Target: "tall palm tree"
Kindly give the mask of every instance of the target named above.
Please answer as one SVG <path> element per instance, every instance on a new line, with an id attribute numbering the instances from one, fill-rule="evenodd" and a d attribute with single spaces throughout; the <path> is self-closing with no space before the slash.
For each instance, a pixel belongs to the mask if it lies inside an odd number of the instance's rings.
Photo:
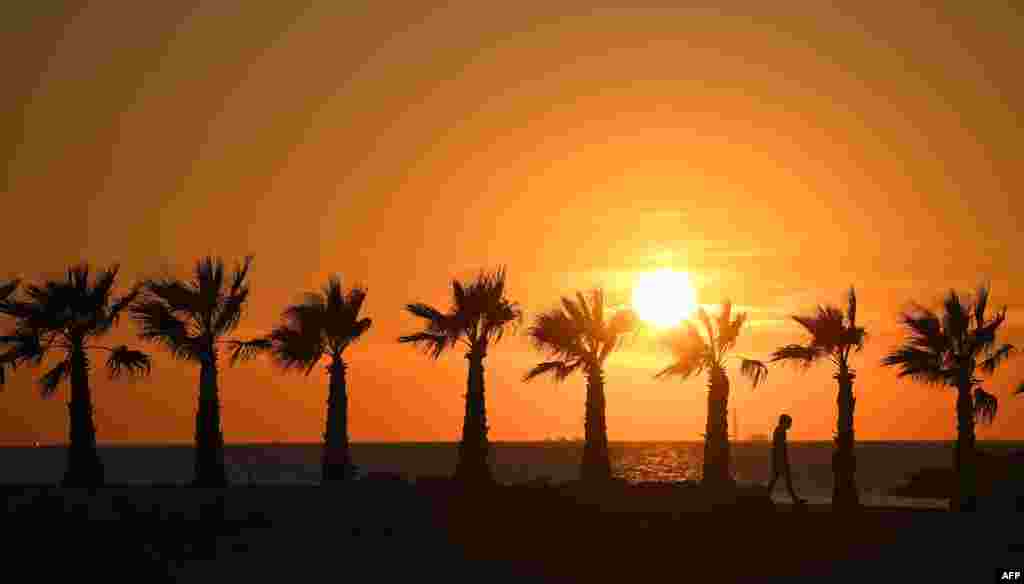
<path id="1" fill-rule="evenodd" d="M 89 351 L 99 351 L 107 353 L 106 364 L 110 377 L 145 375 L 150 372 L 150 359 L 146 354 L 123 345 L 112 347 L 96 344 L 96 340 L 110 332 L 123 312 L 137 297 L 138 289 L 134 288 L 123 297 L 113 297 L 113 289 L 119 269 L 116 265 L 100 272 L 90 282 L 90 267 L 83 264 L 68 269 L 65 279 L 49 280 L 40 285 L 30 285 L 25 288 L 25 300 L 11 299 L 0 302 L 0 312 L 14 319 L 14 332 L 0 338 L 0 343 L 8 349 L 0 355 L 0 369 L 6 366 L 13 369 L 25 364 L 37 366 L 52 352 L 59 353 L 62 359 L 39 380 L 43 397 L 51 397 L 66 378 L 70 382 L 69 419 L 69 443 L 67 465 L 62 484 L 75 487 L 93 487 L 103 485 L 104 470 L 96 448 L 96 432 L 89 379 L 90 364 Z M 5 286 L 0 296 L 9 297 L 12 290 Z"/>
<path id="2" fill-rule="evenodd" d="M 200 364 L 200 375 L 195 432 L 196 451 L 194 485 L 206 487 L 220 487 L 228 484 L 224 460 L 218 384 L 218 356 L 220 346 L 229 346 L 239 353 L 256 349 L 264 344 L 262 340 L 244 341 L 224 338 L 239 325 L 250 290 L 246 280 L 252 260 L 251 256 L 236 266 L 232 275 L 227 279 L 223 259 L 207 257 L 196 262 L 193 279 L 188 281 L 171 278 L 147 280 L 144 285 L 144 294 L 131 310 L 133 317 L 140 326 L 140 338 L 162 344 L 174 358 Z"/>
<path id="3" fill-rule="evenodd" d="M 576 292 L 576 302 L 563 296 L 560 307 L 539 315 L 528 333 L 536 349 L 547 353 L 550 360 L 538 364 L 523 376 L 525 382 L 549 372 L 557 383 L 563 381 L 575 371 L 582 370 L 587 379 L 587 386 L 584 423 L 585 429 L 584 451 L 581 466 L 581 478 L 585 481 L 603 481 L 611 478 L 606 421 L 605 383 L 603 369 L 605 361 L 619 347 L 624 336 L 635 329 L 637 321 L 632 310 L 621 310 L 606 316 L 604 292 L 599 289 L 592 292 L 589 306 L 583 294 Z"/>
<path id="4" fill-rule="evenodd" d="M 851 286 L 848 294 L 846 315 L 840 308 L 832 306 L 820 306 L 816 315 L 791 317 L 809 333 L 810 339 L 804 344 L 792 344 L 781 347 L 774 352 L 771 361 L 791 362 L 804 369 L 821 360 L 828 359 L 837 370 L 833 377 L 838 382 L 836 447 L 832 462 L 834 479 L 833 492 L 833 506 L 839 508 L 854 508 L 860 504 L 855 478 L 856 470 L 854 427 L 855 398 L 853 392 L 853 381 L 856 373 L 850 366 L 850 353 L 859 352 L 863 347 L 866 335 L 864 328 L 857 326 L 856 321 L 857 302 L 855 292 Z"/>
<path id="5" fill-rule="evenodd" d="M 346 292 L 337 276 L 332 276 L 320 293 L 308 293 L 302 302 L 288 307 L 282 314 L 283 323 L 271 332 L 260 349 L 270 350 L 275 362 L 286 371 L 303 369 L 307 375 L 326 357 L 328 361 L 329 387 L 322 464 L 322 481 L 337 481 L 351 478 L 354 469 L 350 459 L 348 427 L 348 402 L 345 373 L 347 367 L 343 357 L 344 351 L 371 327 L 371 319 L 358 317 L 366 295 L 366 289 L 356 287 Z M 234 359 L 243 358 L 247 356 L 244 350 L 235 352 Z"/>
<path id="6" fill-rule="evenodd" d="M 506 330 L 521 323 L 523 313 L 517 304 L 505 296 L 506 271 L 503 267 L 493 272 L 481 272 L 474 280 L 466 282 L 452 281 L 452 302 L 447 313 L 422 303 L 408 304 L 406 310 L 425 321 L 424 331 L 398 338 L 400 343 L 411 343 L 422 348 L 427 354 L 436 359 L 447 349 L 462 345 L 467 349 L 466 357 L 469 363 L 464 421 L 456 473 L 458 479 L 471 483 L 490 482 L 492 478 L 488 462 L 489 446 L 487 434 L 483 363 L 490 345 L 499 342 Z"/>
<path id="7" fill-rule="evenodd" d="M 981 387 L 975 371 L 991 375 L 1015 349 L 1009 344 L 997 345 L 997 334 L 1006 317 L 1006 307 L 990 318 L 986 313 L 989 291 L 988 286 L 979 286 L 974 296 L 962 298 L 952 289 L 944 300 L 942 315 L 916 304 L 901 317 L 908 334 L 902 346 L 894 350 L 882 360 L 883 365 L 900 367 L 899 375 L 932 385 L 946 386 L 956 390 L 957 441 L 954 451 L 954 468 L 958 475 L 958 492 L 954 507 L 963 510 L 974 510 L 976 506 L 977 464 L 975 446 L 975 423 L 990 423 L 997 413 L 997 398 Z"/>
<path id="8" fill-rule="evenodd" d="M 656 378 L 675 376 L 684 380 L 707 369 L 709 374 L 708 408 L 705 437 L 702 484 L 713 488 L 733 486 L 734 482 L 731 473 L 730 446 L 728 432 L 728 402 L 730 385 L 726 370 L 727 361 L 735 356 L 730 355 L 747 317 L 746 313 L 739 313 L 733 317 L 731 302 L 727 300 L 723 304 L 720 314 L 713 319 L 703 308 L 698 309 L 697 316 L 703 325 L 703 334 L 693 322 L 685 321 L 685 327 L 674 329 L 665 339 L 675 358 L 675 362 L 656 374 Z M 738 357 L 740 361 L 740 373 L 750 378 L 755 388 L 767 375 L 767 367 L 760 361 Z"/>

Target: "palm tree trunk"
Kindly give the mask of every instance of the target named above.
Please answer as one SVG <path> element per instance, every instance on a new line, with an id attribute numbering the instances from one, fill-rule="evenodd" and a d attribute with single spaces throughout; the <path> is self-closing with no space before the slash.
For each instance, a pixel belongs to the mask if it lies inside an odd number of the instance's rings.
<path id="1" fill-rule="evenodd" d="M 203 357 L 201 362 L 199 395 L 195 434 L 196 449 L 194 486 L 215 488 L 228 486 L 223 453 L 223 436 L 221 426 L 216 353 Z"/>
<path id="2" fill-rule="evenodd" d="M 353 476 L 349 448 L 349 438 L 347 427 L 348 404 L 345 372 L 347 368 L 341 359 L 335 359 L 328 368 L 330 381 L 327 408 L 322 465 L 322 482 L 347 480 Z"/>
<path id="3" fill-rule="evenodd" d="M 486 418 L 486 411 L 484 387 L 484 371 L 483 362 L 486 352 L 474 348 L 465 356 L 469 361 L 466 402 L 462 437 L 459 447 L 458 460 L 455 475 L 460 481 L 477 484 L 492 482 L 491 468 L 488 463 L 489 447 L 487 435 L 488 429 Z"/>
<path id="4" fill-rule="evenodd" d="M 954 510 L 967 511 L 976 511 L 976 490 L 977 468 L 975 445 L 975 427 L 973 398 L 971 392 L 971 383 L 959 383 L 956 406 L 958 426 L 958 434 L 954 457 L 954 466 L 958 479 L 958 486 L 955 500 L 951 506 Z"/>
<path id="5" fill-rule="evenodd" d="M 603 371 L 600 366 L 591 366 L 586 368 L 587 386 L 585 410 L 585 438 L 581 469 L 581 480 L 588 482 L 600 482 L 609 480 L 612 475 L 611 471 L 606 422 L 606 408 Z"/>
<path id="6" fill-rule="evenodd" d="M 89 363 L 87 355 L 80 345 L 71 350 L 71 397 L 68 405 L 70 430 L 67 466 L 61 485 L 69 487 L 100 487 L 104 481 L 104 468 L 98 455 L 89 381 Z"/>
<path id="7" fill-rule="evenodd" d="M 702 485 L 713 488 L 728 487 L 734 485 L 730 465 L 730 446 L 728 432 L 728 411 L 729 381 L 722 367 L 713 367 L 710 372 L 708 400 L 708 414 L 706 426 Z"/>
<path id="8" fill-rule="evenodd" d="M 846 367 L 841 367 L 839 372 L 835 377 L 839 385 L 839 391 L 837 399 L 837 431 L 835 439 L 835 450 L 832 463 L 834 479 L 833 498 L 833 509 L 850 509 L 859 507 L 859 497 L 855 479 L 856 471 L 854 424 L 855 399 L 853 393 L 853 382 L 855 375 Z"/>

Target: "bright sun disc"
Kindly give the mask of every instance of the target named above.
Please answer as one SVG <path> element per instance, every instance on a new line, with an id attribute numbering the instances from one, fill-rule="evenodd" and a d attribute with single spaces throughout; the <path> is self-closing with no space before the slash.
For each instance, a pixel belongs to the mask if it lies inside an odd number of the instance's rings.
<path id="1" fill-rule="evenodd" d="M 676 325 L 693 314 L 697 307 L 696 294 L 687 273 L 665 269 L 647 273 L 640 276 L 633 290 L 632 299 L 633 306 L 640 318 L 661 327 L 670 327 Z"/>

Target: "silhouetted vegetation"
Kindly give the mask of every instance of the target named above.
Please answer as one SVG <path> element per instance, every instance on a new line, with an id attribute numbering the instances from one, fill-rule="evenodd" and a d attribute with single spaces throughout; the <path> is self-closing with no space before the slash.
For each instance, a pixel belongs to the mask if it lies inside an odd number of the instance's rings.
<path id="1" fill-rule="evenodd" d="M 20 285 L 21 281 L 16 279 L 5 283 L 0 283 L 0 308 L 4 307 L 13 293 L 15 292 Z M 8 364 L 3 361 L 2 357 L 0 357 L 0 387 L 2 387 L 5 382 L 6 369 L 8 368 Z M 0 309 L 0 314 L 4 314 L 4 311 Z"/>
<path id="2" fill-rule="evenodd" d="M 138 288 L 134 288 L 124 296 L 116 298 L 112 294 L 119 270 L 117 266 L 102 271 L 90 281 L 90 267 L 83 264 L 69 269 L 63 280 L 49 280 L 39 285 L 27 285 L 24 290 L 24 299 L 11 298 L 15 284 L 8 284 L 0 288 L 0 311 L 14 320 L 14 331 L 0 337 L 0 346 L 7 348 L 0 356 L 0 370 L 25 365 L 40 366 L 51 352 L 60 355 L 60 361 L 39 379 L 43 398 L 52 396 L 63 381 L 69 380 L 71 392 L 69 403 L 69 444 L 67 466 L 62 485 L 76 487 L 94 487 L 104 484 L 104 470 L 96 448 L 96 432 L 89 378 L 91 366 L 89 351 L 107 353 L 106 364 L 110 377 L 145 375 L 150 372 L 150 359 L 146 354 L 123 345 L 110 347 L 94 343 L 116 325 L 122 312 L 134 302 L 138 294 Z"/>
<path id="3" fill-rule="evenodd" d="M 411 343 L 424 349 L 427 354 L 436 359 L 447 349 L 453 349 L 460 344 L 467 348 L 466 358 L 469 362 L 465 415 L 455 475 L 461 480 L 474 483 L 488 483 L 493 480 L 488 461 L 489 448 L 484 387 L 484 360 L 490 346 L 500 341 L 507 329 L 521 322 L 522 312 L 518 304 L 508 299 L 505 294 L 506 271 L 503 267 L 494 272 L 483 272 L 473 280 L 465 283 L 453 279 L 451 305 L 447 313 L 422 303 L 409 304 L 406 308 L 409 313 L 425 321 L 424 331 L 400 337 L 398 342 Z"/>
<path id="4" fill-rule="evenodd" d="M 274 329 L 264 342 L 249 345 L 261 350 L 270 350 L 275 362 L 285 370 L 304 370 L 307 376 L 324 357 L 330 360 L 326 368 L 329 375 L 329 385 L 322 465 L 322 478 L 324 482 L 350 479 L 354 471 L 349 450 L 348 417 L 348 401 L 346 381 L 346 364 L 343 358 L 344 351 L 371 327 L 371 319 L 358 317 L 367 291 L 359 286 L 347 291 L 343 290 L 339 278 L 334 275 L 319 293 L 307 293 L 303 302 L 288 307 L 283 313 L 283 324 Z M 234 354 L 238 359 L 247 356 L 244 350 Z"/>
<path id="5" fill-rule="evenodd" d="M 223 338 L 238 327 L 249 293 L 247 278 L 252 258 L 247 257 L 227 280 L 223 259 L 208 257 L 197 261 L 192 281 L 169 278 L 147 280 L 144 285 L 144 294 L 130 312 L 141 328 L 140 335 L 142 339 L 163 345 L 174 358 L 200 364 L 200 376 L 195 434 L 196 451 L 194 484 L 205 487 L 219 487 L 228 484 L 223 455 L 223 435 L 221 426 L 218 384 L 218 365 L 219 347 L 228 346 L 240 356 L 247 351 L 257 350 L 265 344 L 263 340 L 245 341 Z"/>
<path id="6" fill-rule="evenodd" d="M 728 413 L 729 381 L 726 371 L 727 360 L 735 356 L 729 354 L 734 347 L 747 317 L 746 313 L 738 313 L 733 319 L 731 302 L 727 300 L 723 303 L 720 314 L 713 320 L 703 308 L 698 309 L 697 316 L 704 328 L 704 335 L 692 321 L 686 321 L 684 327 L 672 331 L 665 339 L 675 358 L 675 362 L 656 374 L 656 378 L 674 376 L 684 380 L 707 369 L 709 374 L 708 408 L 703 465 L 703 484 L 713 489 L 733 486 L 728 429 Z M 755 388 L 767 375 L 767 367 L 760 361 L 740 357 L 740 372 L 751 379 Z"/>
<path id="7" fill-rule="evenodd" d="M 856 460 L 854 450 L 854 411 L 856 401 L 853 392 L 853 381 L 856 375 L 849 362 L 851 353 L 860 351 L 863 347 L 866 334 L 864 329 L 856 324 L 857 299 L 853 287 L 849 290 L 846 315 L 835 306 L 820 306 L 816 315 L 791 317 L 810 334 L 810 339 L 804 344 L 792 344 L 781 347 L 773 353 L 771 361 L 792 363 L 804 369 L 826 358 L 837 368 L 834 377 L 838 383 L 836 448 L 832 463 L 834 480 L 833 487 L 833 507 L 848 509 L 859 506 L 859 499 L 856 483 Z"/>
<path id="8" fill-rule="evenodd" d="M 581 478 L 586 482 L 606 481 L 612 477 L 607 437 L 604 368 L 605 361 L 621 344 L 623 336 L 635 329 L 637 322 L 635 314 L 629 309 L 606 314 L 604 291 L 599 289 L 592 292 L 589 306 L 583 294 L 576 292 L 576 301 L 565 297 L 561 299 L 562 306 L 538 316 L 528 334 L 537 349 L 547 353 L 550 360 L 537 365 L 524 375 L 524 382 L 545 374 L 550 374 L 556 382 L 563 381 L 574 372 L 581 370 L 587 379 L 584 427 L 584 448 L 581 466 Z"/>
<path id="9" fill-rule="evenodd" d="M 973 297 L 962 299 L 953 289 L 944 300 L 942 316 L 917 304 L 901 318 L 908 334 L 903 345 L 884 358 L 882 365 L 900 367 L 899 374 L 927 384 L 951 387 L 956 391 L 957 440 L 954 452 L 954 468 L 958 474 L 957 496 L 952 506 L 961 510 L 975 510 L 977 502 L 977 467 L 975 443 L 975 425 L 992 421 L 997 413 L 998 399 L 980 386 L 981 380 L 975 376 L 977 369 L 991 375 L 1014 350 L 1011 344 L 997 345 L 997 333 L 1007 317 L 1005 307 L 991 319 L 986 313 L 990 289 L 981 285 Z"/>

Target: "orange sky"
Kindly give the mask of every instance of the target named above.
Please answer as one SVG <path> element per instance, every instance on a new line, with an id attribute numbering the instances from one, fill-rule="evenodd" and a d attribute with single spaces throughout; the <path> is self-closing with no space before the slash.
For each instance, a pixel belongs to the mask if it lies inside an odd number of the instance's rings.
<path id="1" fill-rule="evenodd" d="M 635 273 L 664 266 L 692 273 L 701 303 L 718 303 L 726 294 L 755 314 L 739 350 L 756 358 L 800 337 L 784 315 L 841 299 L 846 285 L 858 286 L 862 317 L 872 336 L 859 364 L 857 426 L 860 439 L 938 439 L 954 437 L 953 393 L 898 380 L 877 361 L 899 338 L 895 317 L 911 298 L 932 303 L 948 288 L 992 281 L 994 302 L 1010 304 L 1009 341 L 1024 342 L 1024 287 L 1019 268 L 1022 170 L 1023 16 L 1011 1 L 915 7 L 909 2 L 828 7 L 819 2 L 734 3 L 728 8 L 618 8 L 561 2 L 461 3 L 434 10 L 399 4 L 316 1 L 304 9 L 289 3 L 198 2 L 146 3 L 11 3 L 0 8 L 0 51 L 14 58 L 0 94 L 0 154 L 4 158 L 2 276 L 43 277 L 79 260 L 123 264 L 126 279 L 190 265 L 200 254 L 255 255 L 252 303 L 241 334 L 255 334 L 273 326 L 282 307 L 335 272 L 368 285 L 373 330 L 350 353 L 351 430 L 354 440 L 454 440 L 460 431 L 466 364 L 460 353 L 435 363 L 393 340 L 417 325 L 401 308 L 411 300 L 445 304 L 449 278 L 508 263 L 511 293 L 531 315 L 554 304 L 560 294 L 602 283 L 625 299 Z M 638 343 L 608 364 L 608 425 L 612 440 L 697 439 L 705 418 L 704 380 L 654 383 L 649 377 L 669 360 Z M 259 361 L 221 374 L 227 441 L 319 440 L 326 388 L 324 375 L 284 376 Z M 582 435 L 584 381 L 518 383 L 537 356 L 517 337 L 491 351 L 487 363 L 488 411 L 493 440 Z M 93 377 L 100 441 L 190 441 L 198 369 L 172 362 L 157 348 L 151 380 L 117 384 Z M 834 425 L 835 384 L 825 366 L 803 377 L 776 367 L 756 393 L 737 377 L 733 385 L 742 433 L 767 432 L 781 410 L 795 416 L 794 439 L 828 439 Z M 33 382 L 42 371 L 21 370 L 0 396 L 0 442 L 64 439 L 67 413 L 61 399 L 40 400 Z M 998 421 L 981 438 L 1024 438 L 1024 403 L 1008 393 L 1024 376 L 1023 359 L 1004 368 L 989 387 L 1003 399 Z"/>

